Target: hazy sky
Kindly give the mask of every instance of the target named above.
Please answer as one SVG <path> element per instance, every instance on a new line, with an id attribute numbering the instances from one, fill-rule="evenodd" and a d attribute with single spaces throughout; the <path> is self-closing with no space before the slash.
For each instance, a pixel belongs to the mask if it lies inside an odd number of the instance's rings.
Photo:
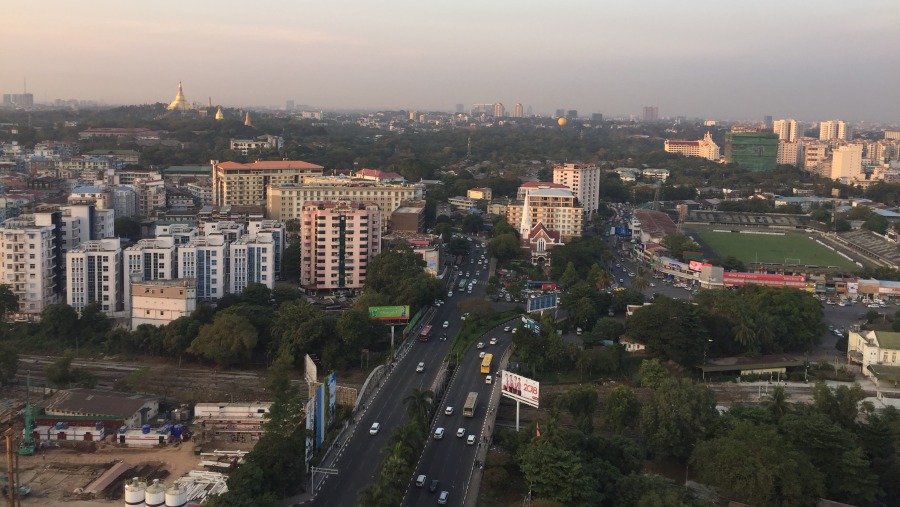
<path id="1" fill-rule="evenodd" d="M 509 111 L 518 101 L 538 114 L 552 114 L 556 108 L 577 109 L 580 114 L 639 115 L 642 105 L 658 105 L 660 116 L 682 115 L 719 119 L 760 119 L 764 114 L 813 121 L 828 119 L 900 121 L 900 0 L 715 0 L 560 0 L 548 1 L 510 0 L 206 1 L 6 0 L 0 34 L 0 92 L 21 93 L 24 78 L 37 103 L 70 98 L 101 100 L 108 103 L 170 102 L 181 79 L 187 100 L 234 106 L 284 106 L 286 99 L 322 108 L 385 108 L 453 110 L 456 103 L 502 102 Z"/>

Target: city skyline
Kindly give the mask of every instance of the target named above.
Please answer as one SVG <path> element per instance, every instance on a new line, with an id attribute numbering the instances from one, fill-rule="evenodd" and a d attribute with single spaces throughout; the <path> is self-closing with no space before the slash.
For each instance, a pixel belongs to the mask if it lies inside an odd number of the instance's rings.
<path id="1" fill-rule="evenodd" d="M 116 104 L 144 104 L 171 101 L 180 80 L 188 101 L 236 107 L 282 107 L 289 100 L 323 109 L 404 109 L 454 111 L 455 103 L 520 103 L 546 116 L 559 108 L 577 110 L 584 118 L 597 111 L 605 116 L 640 116 L 643 106 L 659 106 L 659 117 L 685 116 L 726 120 L 758 119 L 765 115 L 811 121 L 841 118 L 850 121 L 898 121 L 900 106 L 892 98 L 891 84 L 900 78 L 900 70 L 889 64 L 900 37 L 894 26 L 900 5 L 888 0 L 862 0 L 851 8 L 861 16 L 847 15 L 847 3 L 826 0 L 807 5 L 766 1 L 737 5 L 700 1 L 680 10 L 656 0 L 609 5 L 578 1 L 551 7 L 501 1 L 484 4 L 463 0 L 449 7 L 396 0 L 373 4 L 357 1 L 311 5 L 267 1 L 253 6 L 225 0 L 214 5 L 165 2 L 127 5 L 105 1 L 57 4 L 52 10 L 38 10 L 19 0 L 6 9 L 12 24 L 0 37 L 0 55 L 6 63 L 0 82 L 0 93 L 22 93 L 25 79 L 36 104 L 74 98 Z"/>

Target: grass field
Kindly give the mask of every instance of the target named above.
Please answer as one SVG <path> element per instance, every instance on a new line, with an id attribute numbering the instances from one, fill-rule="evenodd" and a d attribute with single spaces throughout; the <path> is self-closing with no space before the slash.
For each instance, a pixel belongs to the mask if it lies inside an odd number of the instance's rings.
<path id="1" fill-rule="evenodd" d="M 720 258 L 732 256 L 746 263 L 757 261 L 775 263 L 784 263 L 786 259 L 799 259 L 799 263 L 804 265 L 837 266 L 847 269 L 857 269 L 854 264 L 841 256 L 810 239 L 806 235 L 789 233 L 782 236 L 772 235 L 731 233 L 727 232 L 699 231 L 695 234 Z"/>

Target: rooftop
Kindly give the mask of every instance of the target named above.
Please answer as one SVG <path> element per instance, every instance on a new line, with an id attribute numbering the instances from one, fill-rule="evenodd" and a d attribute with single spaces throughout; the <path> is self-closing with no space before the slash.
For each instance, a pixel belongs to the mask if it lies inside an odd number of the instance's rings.
<path id="1" fill-rule="evenodd" d="M 49 413 L 54 412 L 65 412 L 79 414 L 113 416 L 125 418 L 130 418 L 147 403 L 155 400 L 156 398 L 135 394 L 127 394 L 79 388 L 59 391 L 49 399 L 45 406 L 45 411 Z"/>
<path id="2" fill-rule="evenodd" d="M 881 348 L 893 349 L 895 350 L 900 349 L 900 333 L 896 332 L 878 331 L 873 331 L 874 334 Z"/>
<path id="3" fill-rule="evenodd" d="M 324 169 L 323 166 L 318 165 L 303 161 L 295 160 L 278 160 L 274 161 L 259 161 L 247 164 L 243 164 L 236 162 L 227 161 L 218 163 L 217 167 L 224 170 L 257 169 L 255 170 L 281 169 L 290 169 L 294 170 L 301 169 Z"/>

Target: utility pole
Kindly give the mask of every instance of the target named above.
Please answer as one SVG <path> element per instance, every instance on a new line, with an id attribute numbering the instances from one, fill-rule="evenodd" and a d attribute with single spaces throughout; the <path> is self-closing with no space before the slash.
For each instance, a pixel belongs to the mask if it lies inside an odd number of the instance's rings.
<path id="1" fill-rule="evenodd" d="M 10 426 L 4 433 L 6 444 L 7 470 L 8 480 L 8 499 L 10 507 L 15 507 L 18 485 L 15 480 L 14 453 L 13 449 L 14 447 L 12 436 L 17 432 Z"/>

